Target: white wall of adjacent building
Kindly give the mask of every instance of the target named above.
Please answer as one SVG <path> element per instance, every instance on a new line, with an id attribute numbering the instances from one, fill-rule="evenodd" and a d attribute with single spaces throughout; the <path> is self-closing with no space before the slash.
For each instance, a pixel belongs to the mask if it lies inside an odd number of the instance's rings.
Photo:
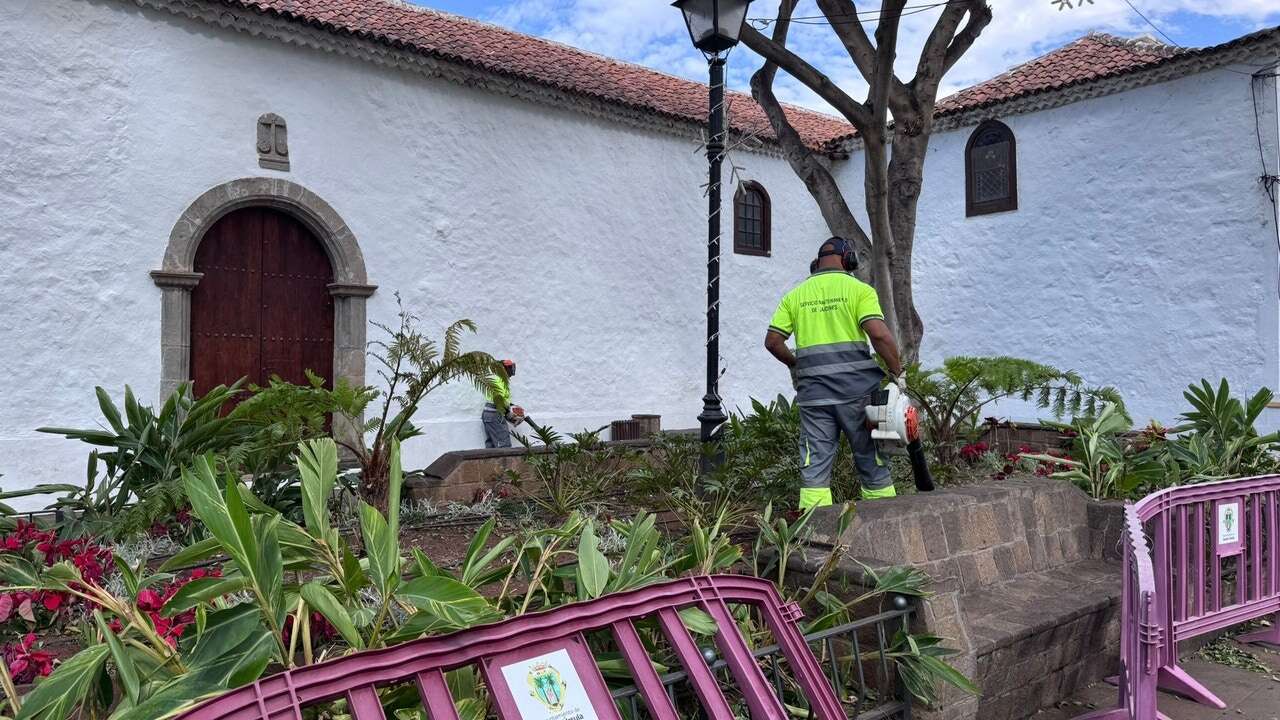
<path id="1" fill-rule="evenodd" d="M 694 427 L 704 391 L 705 160 L 693 141 L 256 37 L 114 2 L 52 0 L 5 7 L 6 49 L 0 68 L 0 355 L 0 486 L 81 480 L 88 446 L 33 431 L 40 425 L 91 427 L 102 422 L 92 387 L 102 385 L 118 399 L 127 383 L 145 401 L 160 401 L 160 292 L 147 273 L 159 267 L 173 224 L 200 193 L 239 177 L 283 177 L 318 194 L 342 216 L 362 249 L 370 282 L 380 287 L 367 303 L 370 320 L 393 322 L 396 292 L 429 330 L 469 317 L 481 328 L 469 345 L 520 361 L 512 395 L 539 421 L 563 430 L 593 428 L 634 413 L 660 413 L 665 427 Z M 916 248 L 917 299 L 926 323 L 925 360 L 961 353 L 1022 356 L 1076 369 L 1093 382 L 1118 385 L 1138 418 L 1175 419 L 1187 381 L 1224 375 L 1248 388 L 1280 381 L 1280 320 L 1273 210 L 1258 187 L 1258 152 L 1247 77 L 1216 71 L 1036 113 L 1003 118 L 1017 137 L 1019 210 L 966 219 L 962 151 L 971 128 L 939 133 L 929 152 Z M 721 316 L 725 403 L 731 409 L 789 390 L 787 374 L 760 346 L 778 296 L 801 278 L 826 230 L 812 201 L 783 159 L 742 150 L 733 157 L 745 177 L 763 183 L 772 198 L 773 257 L 724 255 Z M 418 418 L 426 433 L 406 446 L 406 464 L 421 467 L 446 450 L 481 446 L 480 394 L 458 385 L 433 394 Z M 255 120 L 267 111 L 287 119 L 292 170 L 282 174 L 257 167 Z M 860 205 L 861 161 L 856 155 L 837 169 L 854 205 Z M 1264 141 L 1275 158 L 1277 123 L 1273 100 L 1263 104 Z M 732 187 L 725 187 L 725 234 L 730 239 Z"/>
<path id="2" fill-rule="evenodd" d="M 1274 83 L 1259 93 L 1260 126 L 1255 125 L 1247 66 L 1207 72 L 1029 114 L 1000 117 L 1016 137 L 1018 210 L 966 218 L 964 151 L 973 126 L 935 134 L 931 141 L 919 209 L 914 261 L 916 301 L 925 323 L 924 362 L 935 364 L 952 355 L 1011 355 L 1076 370 L 1093 384 L 1117 386 L 1138 423 L 1154 418 L 1169 424 L 1188 406 L 1181 394 L 1189 382 L 1226 377 L 1239 392 L 1277 386 L 1280 362 L 1275 212 L 1260 185 L 1259 126 L 1265 155 L 1274 168 L 1277 155 Z M 842 187 L 862 187 L 861 158 L 842 164 Z M 1000 413 L 1033 420 L 1036 409 L 1008 403 Z"/>

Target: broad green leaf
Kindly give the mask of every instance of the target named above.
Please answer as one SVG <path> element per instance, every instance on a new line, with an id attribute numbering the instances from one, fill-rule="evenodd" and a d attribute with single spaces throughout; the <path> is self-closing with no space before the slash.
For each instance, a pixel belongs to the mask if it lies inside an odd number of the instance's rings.
<path id="1" fill-rule="evenodd" d="M 580 599 L 594 599 L 602 593 L 609 580 L 609 562 L 599 549 L 599 541 L 595 534 L 593 522 L 588 521 L 583 528 L 578 547 L 578 555 L 577 580 Z"/>
<path id="2" fill-rule="evenodd" d="M 242 572 L 249 574 L 250 554 L 242 543 L 241 536 L 231 516 L 223 493 L 219 489 L 214 468 L 214 459 L 212 455 L 197 457 L 191 469 L 184 468 L 182 472 L 184 484 L 193 510 L 222 548 L 241 568 Z"/>
<path id="3" fill-rule="evenodd" d="M 253 532 L 259 540 L 255 579 L 263 596 L 269 604 L 268 611 L 273 614 L 277 627 L 282 627 L 288 610 L 283 598 L 283 561 L 278 538 L 278 530 L 281 520 L 279 515 L 254 517 L 252 522 Z"/>
<path id="4" fill-rule="evenodd" d="M 434 576 L 417 578 L 402 586 L 399 591 L 399 596 L 423 612 L 443 620 L 453 627 L 460 628 L 491 618 L 496 614 L 486 599 L 474 590 L 461 583 L 445 577 Z"/>
<path id="5" fill-rule="evenodd" d="M 412 548 L 412 554 L 418 568 L 419 575 L 423 577 L 441 576 L 450 577 L 447 572 L 439 567 L 424 553 L 418 548 Z M 475 587 L 473 583 L 466 582 L 464 574 L 464 584 Z"/>
<path id="6" fill-rule="evenodd" d="M 39 682 L 32 691 L 23 698 L 22 707 L 14 720 L 62 720 L 70 716 L 73 710 L 83 702 L 97 674 L 102 670 L 111 650 L 105 643 L 86 648 L 58 666 L 51 675 Z"/>
<path id="7" fill-rule="evenodd" d="M 154 720 L 175 714 L 179 710 L 195 704 L 205 696 L 225 691 L 226 687 L 198 675 L 188 674 L 173 679 L 153 691 L 148 698 L 141 703 L 112 715 L 110 720 Z"/>
<path id="8" fill-rule="evenodd" d="M 249 603 L 243 603 L 232 607 L 207 613 L 203 631 L 196 636 L 195 641 L 189 649 L 184 648 L 184 661 L 191 667 L 205 667 L 214 665 L 222 657 L 263 627 L 258 609 Z"/>
<path id="9" fill-rule="evenodd" d="M 717 628 L 716 621 L 706 612 L 699 607 L 690 606 L 680 610 L 679 615 L 683 623 L 688 630 L 699 635 L 715 635 Z"/>
<path id="10" fill-rule="evenodd" d="M 82 576 L 78 568 L 69 561 L 64 560 L 46 568 L 41 574 L 42 581 L 45 585 L 53 587 L 62 587 L 72 583 L 77 583 L 83 580 Z"/>
<path id="11" fill-rule="evenodd" d="M 464 556 L 462 576 L 463 582 L 467 584 L 468 570 L 476 561 L 479 554 L 483 549 L 495 526 L 496 526 L 496 516 L 490 518 L 478 528 L 470 543 Z"/>
<path id="12" fill-rule="evenodd" d="M 510 566 L 499 566 L 487 571 L 485 570 L 500 557 L 509 550 L 516 540 L 514 536 L 507 536 L 500 540 L 481 557 L 473 562 L 469 562 L 463 569 L 462 582 L 473 588 L 482 587 L 507 575 Z"/>
<path id="13" fill-rule="evenodd" d="M 208 537 L 184 548 L 160 565 L 159 570 L 166 571 L 182 568 L 204 561 L 222 551 L 221 541 L 216 537 Z"/>
<path id="14" fill-rule="evenodd" d="M 349 613 L 327 588 L 315 582 L 308 582 L 301 587 L 300 592 L 307 605 L 319 612 L 336 628 L 350 646 L 357 650 L 364 649 L 364 642 Z"/>
<path id="15" fill-rule="evenodd" d="M 392 547 L 387 550 L 388 554 L 393 557 L 399 556 L 399 516 L 403 478 L 401 463 L 400 443 L 398 439 L 392 438 L 390 449 L 389 466 L 387 523 L 389 530 L 389 541 Z"/>
<path id="16" fill-rule="evenodd" d="M 310 533 L 317 537 L 326 537 L 329 529 L 329 514 L 328 501 L 332 494 L 337 474 L 337 450 L 335 442 L 330 438 L 324 438 L 301 443 L 298 447 L 297 465 L 301 478 L 302 498 L 305 524 Z"/>
<path id="17" fill-rule="evenodd" d="M 41 586 L 40 572 L 30 561 L 15 555 L 7 555 L 0 556 L 0 582 L 11 588 L 37 588 Z"/>
<path id="18" fill-rule="evenodd" d="M 257 535 L 251 518 L 240 494 L 236 478 L 231 474 L 226 474 L 224 498 L 226 512 L 235 536 L 235 541 L 248 567 L 242 566 L 241 571 L 250 577 L 256 584 L 261 585 L 259 561 L 260 552 Z"/>
<path id="19" fill-rule="evenodd" d="M 372 581 L 386 597 L 391 584 L 391 576 L 398 571 L 396 560 L 398 553 L 397 539 L 391 536 L 386 521 L 376 508 L 366 503 L 361 503 L 360 512 L 362 534 L 368 559 L 370 577 Z"/>
<path id="20" fill-rule="evenodd" d="M 106 390 L 100 386 L 95 388 L 95 391 L 101 411 L 103 415 L 116 434 L 124 434 L 125 428 L 122 422 L 120 414 Z"/>
<path id="21" fill-rule="evenodd" d="M 136 598 L 139 589 L 139 581 L 136 572 L 128 564 L 125 560 L 118 555 L 113 555 L 113 561 L 120 574 L 130 598 Z"/>
<path id="22" fill-rule="evenodd" d="M 164 605 L 163 610 L 164 615 L 172 615 L 189 609 L 201 603 L 205 603 L 230 593 L 246 589 L 248 583 L 247 579 L 241 576 L 223 578 L 205 577 L 190 581 L 177 591 Z"/>
<path id="23" fill-rule="evenodd" d="M 95 610 L 93 616 L 100 633 L 105 639 L 117 669 L 117 673 L 129 699 L 135 705 L 139 701 L 140 684 L 138 673 L 131 656 L 104 619 L 100 611 Z"/>

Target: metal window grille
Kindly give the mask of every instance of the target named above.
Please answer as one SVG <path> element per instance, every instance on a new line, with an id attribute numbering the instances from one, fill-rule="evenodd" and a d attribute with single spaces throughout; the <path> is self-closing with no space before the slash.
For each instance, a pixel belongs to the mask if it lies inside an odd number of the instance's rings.
<path id="1" fill-rule="evenodd" d="M 754 182 L 747 182 L 741 186 L 735 196 L 734 211 L 734 252 L 740 254 L 767 256 L 770 252 L 770 210 L 768 197 L 762 186 Z"/>

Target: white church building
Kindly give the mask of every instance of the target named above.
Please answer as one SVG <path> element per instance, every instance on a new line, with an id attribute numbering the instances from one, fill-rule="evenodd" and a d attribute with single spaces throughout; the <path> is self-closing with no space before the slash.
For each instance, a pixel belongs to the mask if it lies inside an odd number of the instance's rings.
<path id="1" fill-rule="evenodd" d="M 467 317 L 480 327 L 470 346 L 519 361 L 513 398 L 542 422 L 570 431 L 638 413 L 660 413 L 666 427 L 692 427 L 701 408 L 705 293 L 705 159 L 700 148 L 706 86 L 478 22 L 388 0 L 19 0 L 0 7 L 0 306 L 0 472 L 5 489 L 82 477 L 85 446 L 34 431 L 44 425 L 87 427 L 100 422 L 93 386 L 157 401 L 188 379 L 200 389 L 241 377 L 301 379 L 303 368 L 357 383 L 378 381 L 364 361 L 371 320 L 394 321 L 397 293 L 428 331 Z M 1280 385 L 1280 271 L 1274 177 L 1280 164 L 1276 79 L 1280 30 L 1267 30 L 1212 48 L 1186 50 L 1092 34 L 944 101 L 926 165 L 914 269 L 927 363 L 955 354 L 1007 354 L 1052 363 L 1121 389 L 1135 418 L 1175 419 L 1188 381 L 1226 376 L 1240 389 Z M 765 116 L 748 96 L 734 95 L 729 112 L 733 132 L 759 138 L 733 152 L 740 174 L 725 194 L 726 237 L 722 267 L 723 395 L 730 409 L 789 390 L 787 373 L 760 347 L 776 299 L 801 278 L 827 230 L 811 198 L 774 146 Z M 444 451 L 481 445 L 480 396 L 461 385 L 434 394 L 420 417 L 426 434 L 406 447 L 407 465 L 420 468 Z M 851 128 L 839 119 L 795 108 L 791 114 L 813 152 L 828 156 L 853 205 L 860 205 L 862 164 Z"/>

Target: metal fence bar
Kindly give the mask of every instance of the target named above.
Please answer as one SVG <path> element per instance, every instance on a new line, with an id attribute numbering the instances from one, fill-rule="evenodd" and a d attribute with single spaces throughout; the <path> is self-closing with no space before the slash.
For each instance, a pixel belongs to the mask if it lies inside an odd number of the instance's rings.
<path id="1" fill-rule="evenodd" d="M 876 649 L 878 670 L 877 679 L 883 679 L 882 688 L 888 686 L 892 679 L 887 658 L 887 635 L 884 628 L 887 623 L 902 622 L 905 628 L 912 611 L 908 609 L 883 612 L 872 616 L 807 635 L 805 639 L 811 647 L 821 648 L 830 655 L 828 663 L 824 663 L 829 680 L 842 702 L 849 697 L 856 698 L 851 707 L 847 707 L 847 715 L 862 720 L 877 720 L 909 717 L 910 703 L 908 699 L 886 698 L 880 696 L 881 703 L 864 711 L 862 707 L 868 696 L 861 658 L 861 645 L 857 636 L 859 630 L 874 628 L 878 640 Z M 781 650 L 777 643 L 755 649 L 751 654 L 756 660 L 766 662 L 773 675 L 771 683 L 779 699 L 783 701 L 783 678 L 778 660 Z M 852 661 L 857 677 L 856 692 L 848 692 L 848 683 L 852 682 L 854 676 L 844 677 L 838 666 L 839 658 L 834 641 L 845 637 L 849 638 L 852 645 Z M 685 670 L 676 670 L 659 676 L 669 696 L 675 701 L 675 687 L 689 679 Z M 616 703 L 630 703 L 642 693 L 636 684 L 614 689 L 611 694 Z M 717 673 L 728 666 L 724 659 L 716 659 L 707 666 L 712 673 Z"/>

